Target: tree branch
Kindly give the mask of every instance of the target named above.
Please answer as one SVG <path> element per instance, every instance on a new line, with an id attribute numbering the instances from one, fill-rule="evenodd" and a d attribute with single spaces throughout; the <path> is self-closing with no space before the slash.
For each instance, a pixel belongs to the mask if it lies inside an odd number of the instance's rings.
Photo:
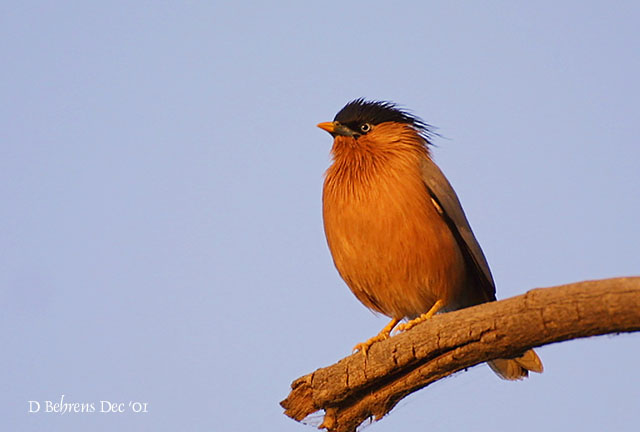
<path id="1" fill-rule="evenodd" d="M 580 282 L 556 287 L 532 290 L 523 295 L 436 316 L 406 332 L 374 345 L 369 349 L 366 360 L 362 353 L 357 353 L 341 360 L 337 363 L 297 379 L 291 384 L 292 392 L 281 403 L 286 415 L 299 421 L 320 410 L 325 410 L 324 421 L 319 427 L 338 432 L 354 431 L 362 422 L 371 417 L 378 420 L 390 411 L 401 399 L 433 382 L 461 370 L 492 359 L 515 357 L 530 348 L 567 340 L 611 333 L 640 331 L 640 277 L 632 277 Z"/>

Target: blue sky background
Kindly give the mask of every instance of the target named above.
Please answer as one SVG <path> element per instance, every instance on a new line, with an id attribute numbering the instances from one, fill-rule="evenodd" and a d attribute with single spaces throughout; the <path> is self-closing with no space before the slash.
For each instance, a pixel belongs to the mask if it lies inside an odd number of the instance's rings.
<path id="1" fill-rule="evenodd" d="M 640 273 L 640 151 L 639 147 L 640 7 L 637 2 L 302 2 L 3 2 L 0 6 L 0 285 L 0 383 L 0 429 L 27 431 L 200 431 L 312 431 L 282 415 L 279 405 L 294 378 L 340 359 L 387 323 L 359 304 L 335 272 L 324 238 L 321 216 L 321 178 L 329 163 L 330 137 L 314 125 L 331 119 L 348 100 L 361 96 L 398 102 L 440 129 L 434 156 L 456 189 L 491 266 L 501 299 L 536 287 Z M 369 427 L 369 431 L 422 430 L 539 430 L 636 431 L 640 404 L 640 334 L 568 342 L 538 349 L 547 371 L 522 383 L 503 382 L 483 365 L 437 383 L 404 400 L 385 420 Z M 68 402 L 148 402 L 148 414 L 28 414 L 28 400 L 59 401 L 62 394 Z"/>

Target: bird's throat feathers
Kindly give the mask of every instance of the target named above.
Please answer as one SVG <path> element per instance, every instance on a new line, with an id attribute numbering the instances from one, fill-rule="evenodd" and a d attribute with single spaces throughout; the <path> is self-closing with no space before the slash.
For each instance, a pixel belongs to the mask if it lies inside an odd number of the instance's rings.
<path id="1" fill-rule="evenodd" d="M 426 141 L 411 125 L 390 122 L 374 126 L 374 130 L 368 134 L 357 138 L 346 136 L 336 136 L 331 150 L 333 161 L 326 174 L 325 187 L 339 194 L 358 191 L 361 187 L 369 187 L 378 180 L 388 177 L 394 178 L 412 173 L 419 175 L 421 159 L 431 156 Z"/>

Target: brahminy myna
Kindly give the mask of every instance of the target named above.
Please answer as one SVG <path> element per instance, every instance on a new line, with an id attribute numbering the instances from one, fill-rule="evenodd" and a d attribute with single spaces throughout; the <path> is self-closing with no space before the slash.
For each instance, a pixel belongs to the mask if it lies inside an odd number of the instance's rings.
<path id="1" fill-rule="evenodd" d="M 323 190 L 323 215 L 326 238 L 337 270 L 356 297 L 367 307 L 390 317 L 391 321 L 379 334 L 353 349 L 365 352 L 374 343 L 388 338 L 394 328 L 402 332 L 440 312 L 450 311 L 496 300 L 494 282 L 486 259 L 473 233 L 457 196 L 447 179 L 431 158 L 430 141 L 432 135 L 430 126 L 414 115 L 392 103 L 357 99 L 344 106 L 331 122 L 321 123 L 317 125 L 335 137 L 331 151 L 333 161 L 326 174 Z M 534 351 L 530 349 L 518 358 L 493 360 L 488 364 L 502 378 L 512 380 L 527 377 L 528 371 L 543 372 L 542 363 Z M 403 318 L 410 321 L 398 325 Z"/>

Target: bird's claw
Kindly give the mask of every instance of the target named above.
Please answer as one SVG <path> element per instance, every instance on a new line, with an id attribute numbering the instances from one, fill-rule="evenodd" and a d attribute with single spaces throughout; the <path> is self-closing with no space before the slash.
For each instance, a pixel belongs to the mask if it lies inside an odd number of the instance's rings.
<path id="1" fill-rule="evenodd" d="M 441 309 L 444 304 L 444 301 L 438 299 L 428 312 L 425 313 L 416 318 L 409 321 L 401 324 L 396 327 L 398 333 L 410 330 L 410 329 L 419 324 L 429 319 L 437 312 Z"/>
<path id="2" fill-rule="evenodd" d="M 367 351 L 374 343 L 382 341 L 390 337 L 390 334 L 382 332 L 377 335 L 371 338 L 364 342 L 359 343 L 353 347 L 353 353 L 357 352 L 359 351 L 363 353 L 366 358 L 367 354 Z"/>
<path id="3" fill-rule="evenodd" d="M 377 342 L 385 340 L 389 338 L 391 334 L 391 332 L 398 323 L 400 321 L 394 317 L 380 332 L 380 333 L 366 341 L 358 344 L 353 348 L 353 352 L 362 351 L 366 359 L 367 352 L 370 346 Z"/>

